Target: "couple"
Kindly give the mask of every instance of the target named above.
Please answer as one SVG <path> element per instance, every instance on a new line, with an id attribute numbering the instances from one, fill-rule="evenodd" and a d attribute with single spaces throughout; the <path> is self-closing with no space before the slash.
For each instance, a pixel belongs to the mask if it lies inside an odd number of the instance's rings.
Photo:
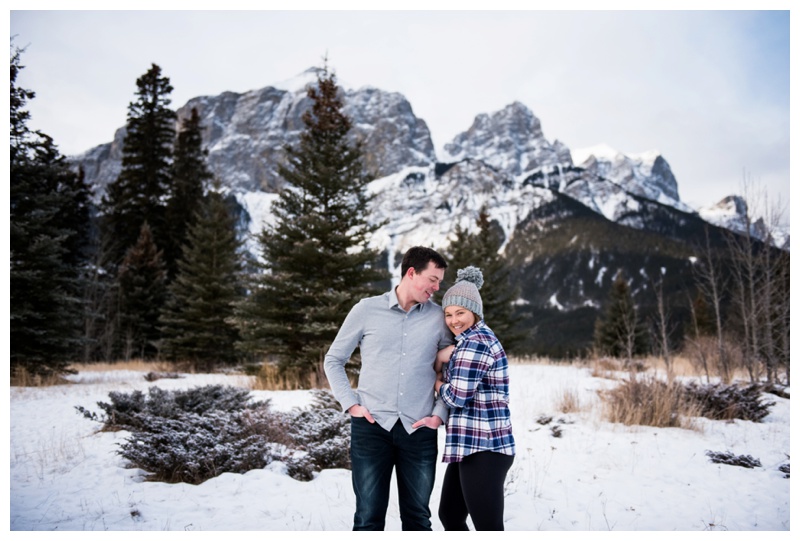
<path id="1" fill-rule="evenodd" d="M 432 301 L 448 266 L 444 258 L 431 248 L 413 247 L 405 253 L 401 266 L 402 277 L 399 286 L 382 295 L 363 299 L 349 312 L 325 358 L 324 367 L 335 397 L 351 416 L 351 455 L 353 488 L 357 499 L 353 530 L 384 530 L 392 473 L 396 469 L 400 512 L 403 530 L 431 530 L 429 501 L 434 485 L 438 448 L 437 427 L 447 424 L 443 461 L 448 463 L 443 482 L 439 516 L 446 530 L 467 530 L 466 516 L 470 515 L 477 530 L 503 530 L 503 484 L 515 453 L 508 406 L 508 362 L 501 344 L 483 321 L 482 303 L 478 290 L 483 281 L 477 268 L 459 271 L 459 280 L 446 292 L 441 307 Z M 360 347 L 362 365 L 357 391 L 352 390 L 344 368 L 356 347 Z M 449 359 L 438 378 L 434 367 Z M 478 284 L 468 281 L 476 275 Z"/>

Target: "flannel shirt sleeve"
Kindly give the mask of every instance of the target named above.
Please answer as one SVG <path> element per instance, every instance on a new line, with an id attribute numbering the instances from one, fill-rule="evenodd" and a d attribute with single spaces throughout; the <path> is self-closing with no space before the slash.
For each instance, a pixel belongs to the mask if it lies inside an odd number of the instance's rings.
<path id="1" fill-rule="evenodd" d="M 481 381 L 494 362 L 494 358 L 490 353 L 489 347 L 483 342 L 468 341 L 461 347 L 457 347 L 450 361 L 448 369 L 449 380 L 440 387 L 439 393 L 442 401 L 452 408 L 462 408 L 472 399 Z"/>

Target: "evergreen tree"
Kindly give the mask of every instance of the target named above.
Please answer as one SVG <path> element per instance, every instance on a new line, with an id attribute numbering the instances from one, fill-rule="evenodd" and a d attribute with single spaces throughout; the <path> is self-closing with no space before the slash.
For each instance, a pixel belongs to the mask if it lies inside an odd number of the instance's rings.
<path id="1" fill-rule="evenodd" d="M 162 76 L 160 67 L 153 64 L 150 70 L 137 80 L 137 99 L 129 104 L 125 137 L 122 154 L 122 170 L 118 178 L 109 185 L 102 204 L 104 214 L 102 227 L 106 253 L 110 259 L 110 270 L 120 263 L 127 250 L 135 244 L 143 223 L 147 222 L 157 238 L 164 238 L 165 214 L 165 200 L 169 194 L 172 151 L 175 134 L 176 113 L 168 108 L 170 102 L 169 95 L 173 89 L 168 78 Z"/>
<path id="2" fill-rule="evenodd" d="M 195 363 L 197 369 L 211 369 L 216 362 L 230 363 L 236 360 L 235 344 L 238 338 L 238 330 L 228 319 L 233 315 L 234 302 L 244 295 L 239 285 L 241 268 L 240 243 L 237 239 L 234 219 L 217 185 L 208 195 L 188 233 L 187 244 L 184 245 L 182 258 L 178 262 L 178 274 L 169 286 L 168 299 L 160 318 L 163 335 L 163 352 L 169 360 L 188 360 Z"/>
<path id="3" fill-rule="evenodd" d="M 28 129 L 30 114 L 24 108 L 27 102 L 36 96 L 34 92 L 16 87 L 16 79 L 22 68 L 18 49 L 10 60 L 10 147 L 9 166 L 10 188 L 10 366 L 12 373 L 19 369 L 25 369 L 31 374 L 44 376 L 66 372 L 80 342 L 81 305 L 79 300 L 81 256 L 88 231 L 88 213 L 83 215 L 88 199 L 88 187 L 70 169 L 51 138 L 45 134 Z"/>
<path id="4" fill-rule="evenodd" d="M 162 252 L 158 250 L 148 223 L 143 222 L 137 243 L 128 250 L 120 266 L 117 279 L 119 288 L 119 310 L 118 314 L 120 337 L 123 342 L 123 357 L 129 359 L 134 356 L 145 358 L 153 358 L 158 352 L 158 343 L 160 336 L 158 325 L 159 312 L 166 298 L 166 275 Z"/>
<path id="5" fill-rule="evenodd" d="M 482 207 L 477 219 L 478 232 L 472 233 L 457 224 L 454 230 L 454 238 L 447 252 L 448 265 L 447 274 L 451 285 L 454 281 L 458 270 L 470 265 L 480 268 L 484 276 L 485 284 L 480 292 L 484 309 L 484 319 L 500 340 L 507 351 L 512 351 L 522 338 L 521 332 L 515 328 L 515 319 L 513 315 L 513 303 L 519 295 L 519 288 L 512 285 L 510 267 L 499 252 L 502 245 L 502 233 L 492 226 L 486 207 Z"/>
<path id="6" fill-rule="evenodd" d="M 386 278 L 386 272 L 377 267 L 378 253 L 368 247 L 369 238 L 378 226 L 367 224 L 368 201 L 366 186 L 370 180 L 363 170 L 361 144 L 348 141 L 352 121 L 342 112 L 343 105 L 334 76 L 326 68 L 318 74 L 317 86 L 310 86 L 307 92 L 313 107 L 303 115 L 304 128 L 298 148 L 286 147 L 287 163 L 279 167 L 279 172 L 286 183 L 273 207 L 275 223 L 264 228 L 258 237 L 265 272 L 257 276 L 251 287 L 251 295 L 237 309 L 236 320 L 242 334 L 241 349 L 255 354 L 274 356 L 282 370 L 295 366 L 304 371 L 319 370 L 323 356 L 350 308 L 361 298 L 374 293 L 372 284 Z"/>
<path id="7" fill-rule="evenodd" d="M 637 312 L 628 283 L 623 273 L 619 271 L 616 276 L 611 289 L 609 301 L 603 317 L 599 318 L 596 324 L 594 342 L 596 350 L 601 353 L 615 357 L 624 357 L 629 362 L 633 356 L 647 353 L 647 331 Z"/>
<path id="8" fill-rule="evenodd" d="M 207 182 L 212 178 L 207 166 L 207 151 L 202 148 L 202 128 L 197 108 L 192 108 L 190 117 L 182 121 L 175 146 L 171 174 L 171 188 L 166 207 L 166 231 L 164 257 L 170 282 L 176 274 L 182 246 L 186 243 L 188 232 L 202 203 L 203 194 Z"/>

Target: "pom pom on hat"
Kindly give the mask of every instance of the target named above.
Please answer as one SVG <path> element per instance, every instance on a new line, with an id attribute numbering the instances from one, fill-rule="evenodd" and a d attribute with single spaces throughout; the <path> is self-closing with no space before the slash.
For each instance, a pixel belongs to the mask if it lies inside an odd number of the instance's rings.
<path id="1" fill-rule="evenodd" d="M 483 276 L 481 271 L 479 268 L 472 266 L 468 266 L 464 268 L 457 271 L 457 278 L 456 283 L 463 280 L 464 281 L 472 282 L 476 287 L 477 289 L 481 288 L 484 282 Z"/>
<path id="2" fill-rule="evenodd" d="M 468 309 L 477 315 L 479 319 L 483 319 L 483 309 L 482 300 L 478 291 L 482 286 L 484 282 L 483 275 L 479 268 L 473 266 L 469 266 L 457 271 L 457 279 L 455 284 L 445 293 L 442 303 L 442 307 L 446 308 L 450 306 L 459 306 Z"/>

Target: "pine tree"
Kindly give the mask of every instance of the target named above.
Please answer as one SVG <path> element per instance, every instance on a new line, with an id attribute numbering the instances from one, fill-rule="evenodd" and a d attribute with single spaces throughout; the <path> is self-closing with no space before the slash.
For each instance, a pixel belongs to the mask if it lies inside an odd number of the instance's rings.
<path id="1" fill-rule="evenodd" d="M 498 337 L 507 351 L 512 351 L 522 338 L 521 332 L 515 328 L 515 320 L 513 316 L 513 304 L 520 292 L 511 282 L 511 271 L 506 261 L 499 252 L 502 245 L 502 233 L 492 226 L 486 206 L 480 210 L 476 223 L 479 231 L 473 233 L 457 224 L 453 234 L 454 238 L 447 252 L 448 266 L 447 273 L 451 286 L 458 270 L 472 264 L 481 269 L 485 282 L 480 292 L 483 304 L 485 321 Z"/>
<path id="2" fill-rule="evenodd" d="M 192 108 L 190 117 L 182 121 L 175 146 L 171 174 L 171 188 L 166 207 L 166 230 L 164 256 L 170 282 L 176 274 L 182 246 L 186 243 L 188 232 L 202 203 L 203 193 L 207 183 L 212 178 L 207 166 L 207 151 L 202 148 L 202 128 L 197 108 Z"/>
<path id="3" fill-rule="evenodd" d="M 176 113 L 168 108 L 170 102 L 169 95 L 173 89 L 168 78 L 161 75 L 161 68 L 153 63 L 150 70 L 137 80 L 137 99 L 129 104 L 125 137 L 123 147 L 122 170 L 118 178 L 109 185 L 102 204 L 104 214 L 102 228 L 111 270 L 120 263 L 127 250 L 135 244 L 143 223 L 147 222 L 157 238 L 164 238 L 165 214 L 165 199 L 169 195 L 172 151 L 175 134 Z"/>
<path id="4" fill-rule="evenodd" d="M 27 101 L 35 97 L 35 92 L 16 87 L 16 79 L 22 68 L 18 49 L 10 61 L 10 147 L 9 166 L 10 188 L 10 364 L 12 374 L 19 368 L 31 374 L 45 376 L 67 372 L 70 360 L 74 360 L 80 341 L 81 304 L 79 299 L 80 287 L 81 252 L 85 247 L 88 230 L 88 212 L 84 214 L 88 197 L 88 187 L 70 169 L 51 138 L 45 134 L 28 128 L 29 112 L 24 109 Z"/>
<path id="5" fill-rule="evenodd" d="M 241 269 L 240 244 L 237 238 L 234 218 L 217 186 L 207 196 L 188 232 L 187 244 L 184 245 L 182 258 L 178 262 L 178 273 L 169 286 L 168 299 L 160 319 L 163 335 L 163 353 L 170 360 L 188 360 L 194 363 L 197 369 L 212 369 L 215 363 L 231 363 L 237 358 L 234 346 L 238 338 L 238 330 L 228 319 L 233 316 L 233 304 L 244 295 L 239 285 Z"/>
<path id="6" fill-rule="evenodd" d="M 372 284 L 386 278 L 386 272 L 377 267 L 378 253 L 368 247 L 369 238 L 379 225 L 369 225 L 366 220 L 369 200 L 365 187 L 371 179 L 363 172 L 361 144 L 348 142 L 352 122 L 342 111 L 343 105 L 334 75 L 325 68 L 318 75 L 317 85 L 309 87 L 307 92 L 313 107 L 303 115 L 304 128 L 298 148 L 286 147 L 287 162 L 279 167 L 279 172 L 286 183 L 273 207 L 275 223 L 263 229 L 258 238 L 262 254 L 264 273 L 257 276 L 251 288 L 251 295 L 237 309 L 236 320 L 242 334 L 241 349 L 259 355 L 274 356 L 282 370 L 295 366 L 306 372 L 320 369 L 321 359 L 349 310 L 360 298 L 375 293 Z"/>
<path id="7" fill-rule="evenodd" d="M 609 301 L 603 317 L 599 318 L 596 324 L 594 341 L 595 347 L 600 353 L 616 357 L 624 357 L 629 363 L 635 355 L 645 354 L 647 350 L 647 331 L 637 312 L 629 286 L 624 274 L 620 271 L 616 276 L 611 289 Z"/>
<path id="8" fill-rule="evenodd" d="M 161 251 L 158 250 L 148 223 L 144 222 L 141 227 L 137 243 L 128 250 L 120 266 L 117 279 L 119 288 L 119 311 L 118 315 L 120 334 L 123 344 L 123 357 L 128 360 L 134 356 L 142 358 L 153 358 L 158 352 L 158 342 L 161 334 L 158 325 L 159 311 L 163 305 L 166 295 L 166 274 Z"/>

